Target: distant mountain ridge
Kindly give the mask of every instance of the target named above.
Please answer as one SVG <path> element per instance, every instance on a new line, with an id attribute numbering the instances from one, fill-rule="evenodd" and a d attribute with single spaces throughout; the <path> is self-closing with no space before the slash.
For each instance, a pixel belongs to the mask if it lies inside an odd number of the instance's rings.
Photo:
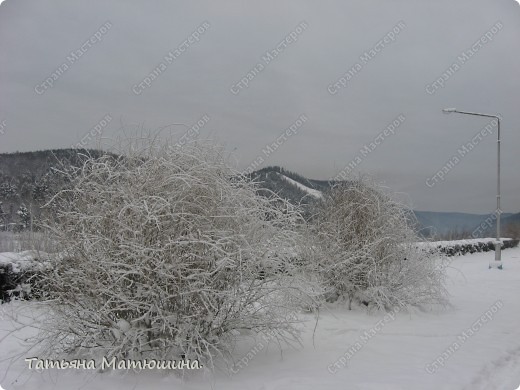
<path id="1" fill-rule="evenodd" d="M 478 237 L 493 235 L 496 224 L 495 223 L 496 218 L 494 214 L 475 214 L 455 212 L 440 212 L 422 211 L 414 210 L 414 213 L 422 229 L 421 234 L 428 236 L 453 236 L 453 238 L 466 235 Z M 516 215 L 520 216 L 520 214 L 503 213 L 502 218 L 503 224 L 508 224 L 508 218 L 512 217 Z"/>
<path id="2" fill-rule="evenodd" d="M 0 154 L 0 230 L 27 225 L 33 216 L 40 217 L 40 208 L 63 184 L 55 171 L 79 163 L 78 153 L 88 153 L 95 156 L 102 155 L 102 151 L 92 150 L 59 149 L 31 152 Z M 312 214 L 312 206 L 319 202 L 335 183 L 334 181 L 309 179 L 299 174 L 277 166 L 269 166 L 253 172 L 249 175 L 258 185 L 258 193 L 266 195 L 272 191 L 294 204 L 303 205 L 307 218 Z M 468 237 L 477 230 L 477 237 L 492 236 L 495 226 L 495 220 L 492 214 L 477 214 L 448 212 L 414 211 L 418 229 L 421 235 L 431 237 L 451 238 L 455 239 Z M 520 213 L 512 214 L 503 214 L 503 226 L 506 227 L 510 224 L 520 224 Z M 485 224 L 485 228 L 477 229 L 481 224 Z"/>
<path id="3" fill-rule="evenodd" d="M 413 210 L 417 223 L 415 227 L 422 236 L 449 239 L 488 237 L 493 236 L 496 228 L 496 222 L 494 214 L 478 214 L 455 212 L 438 212 Z M 311 205 L 320 199 L 320 196 L 313 196 L 313 191 L 319 191 L 322 195 L 327 193 L 335 182 L 324 180 L 309 179 L 299 174 L 277 166 L 270 166 L 254 172 L 250 175 L 254 180 L 260 182 L 261 187 L 269 189 L 295 204 Z M 520 224 L 520 213 L 502 213 L 502 222 L 504 227 L 514 224 Z M 291 180 L 284 180 L 284 176 Z"/>

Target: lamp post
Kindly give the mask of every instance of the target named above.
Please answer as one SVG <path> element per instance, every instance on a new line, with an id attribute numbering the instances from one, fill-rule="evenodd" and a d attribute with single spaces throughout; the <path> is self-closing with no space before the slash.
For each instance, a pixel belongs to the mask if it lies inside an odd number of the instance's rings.
<path id="1" fill-rule="evenodd" d="M 500 187 L 500 145 L 501 141 L 500 124 L 500 117 L 497 115 L 486 114 L 473 112 L 461 111 L 454 108 L 446 108 L 442 110 L 445 114 L 455 113 L 492 118 L 495 118 L 497 121 L 497 131 L 498 135 L 497 140 L 497 191 L 496 200 L 497 206 L 495 214 L 497 222 L 496 225 L 495 257 L 495 261 L 489 263 L 489 268 L 495 268 L 502 269 L 501 253 L 501 249 L 502 243 L 500 239 L 501 219 L 501 215 L 500 202 L 501 198 Z"/>

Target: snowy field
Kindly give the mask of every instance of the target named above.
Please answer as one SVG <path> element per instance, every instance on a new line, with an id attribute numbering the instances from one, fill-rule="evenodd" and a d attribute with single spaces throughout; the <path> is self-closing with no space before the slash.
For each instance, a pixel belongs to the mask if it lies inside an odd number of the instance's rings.
<path id="1" fill-rule="evenodd" d="M 187 390 L 210 389 L 242 390 L 337 389 L 393 390 L 402 389 L 516 389 L 520 384 L 520 247 L 503 251 L 504 270 L 488 269 L 489 262 L 494 256 L 494 252 L 480 253 L 455 257 L 450 265 L 448 286 L 452 307 L 419 312 L 370 315 L 359 309 L 351 311 L 339 308 L 323 310 L 316 330 L 313 317 L 309 315 L 305 330 L 303 347 L 298 350 L 284 350 L 283 355 L 275 345 L 265 346 L 261 339 L 257 343 L 245 344 L 236 352 L 237 362 L 233 375 L 192 372 L 183 381 L 170 373 L 149 370 L 139 373 L 116 371 L 99 374 L 94 371 L 59 370 L 53 369 L 40 372 L 29 370 L 22 358 L 31 357 L 23 354 L 22 338 L 28 336 L 25 330 L 6 337 L 8 331 L 14 328 L 7 315 L 14 304 L 2 304 L 2 318 L 0 322 L 0 386 L 7 390 L 30 389 L 183 389 Z M 12 362 L 9 358 L 22 353 L 21 359 Z"/>

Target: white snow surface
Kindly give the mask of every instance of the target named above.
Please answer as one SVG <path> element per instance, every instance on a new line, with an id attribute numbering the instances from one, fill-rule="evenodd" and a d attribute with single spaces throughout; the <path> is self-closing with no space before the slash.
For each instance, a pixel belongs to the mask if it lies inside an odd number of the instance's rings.
<path id="1" fill-rule="evenodd" d="M 474 239 L 449 240 L 440 241 L 422 242 L 419 243 L 422 245 L 438 247 L 438 246 L 445 247 L 453 247 L 456 245 L 460 245 L 475 244 L 480 242 L 484 243 L 495 242 L 497 238 L 476 238 Z M 501 238 L 501 242 L 512 240 L 509 238 Z"/>
<path id="2" fill-rule="evenodd" d="M 310 188 L 282 174 L 279 174 L 282 178 L 291 184 L 297 187 L 301 190 L 316 198 L 322 198 L 323 196 L 322 192 L 318 190 Z"/>
<path id="3" fill-rule="evenodd" d="M 11 264 L 13 272 L 17 273 L 21 271 L 38 265 L 37 259 L 44 261 L 50 256 L 46 253 L 40 251 L 30 250 L 19 252 L 6 252 L 0 253 L 0 265 L 6 265 Z"/>
<path id="4" fill-rule="evenodd" d="M 303 315 L 306 320 L 302 349 L 286 349 L 282 354 L 274 344 L 252 353 L 248 363 L 233 375 L 192 370 L 184 380 L 168 372 L 149 370 L 138 373 L 114 370 L 101 374 L 93 370 L 65 370 L 51 369 L 40 372 L 28 370 L 28 364 L 22 358 L 34 357 L 34 352 L 24 353 L 23 339 L 30 334 L 30 330 L 22 329 L 9 334 L 16 326 L 8 317 L 13 308 L 23 308 L 27 301 L 0 305 L 0 386 L 7 390 L 24 389 L 30 390 L 63 389 L 118 389 L 245 390 L 327 390 L 338 389 L 373 390 L 422 389 L 426 390 L 471 389 L 516 389 L 520 383 L 520 247 L 503 251 L 504 270 L 488 269 L 488 264 L 494 257 L 494 252 L 477 253 L 454 258 L 448 269 L 448 288 L 452 305 L 446 309 L 434 308 L 412 312 L 398 312 L 392 320 L 387 313 L 370 314 L 359 308 L 349 311 L 342 307 L 322 308 L 317 328 L 311 315 Z M 486 322 L 481 322 L 474 334 L 466 339 L 445 361 L 443 366 L 433 373 L 429 374 L 425 368 L 446 351 L 462 333 L 472 327 L 492 307 L 497 308 L 497 301 L 500 306 Z M 334 374 L 328 372 L 331 365 L 347 352 L 357 341 L 362 347 L 351 355 L 345 367 L 338 368 Z M 256 343 L 244 340 L 236 350 L 237 362 L 246 355 Z M 361 338 L 364 332 L 377 329 L 376 334 L 364 343 Z M 21 353 L 21 359 L 15 360 L 9 358 Z"/>

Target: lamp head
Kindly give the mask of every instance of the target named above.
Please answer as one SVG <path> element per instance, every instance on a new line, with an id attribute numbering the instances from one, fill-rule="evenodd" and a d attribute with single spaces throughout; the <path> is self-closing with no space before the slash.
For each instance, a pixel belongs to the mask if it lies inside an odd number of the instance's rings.
<path id="1" fill-rule="evenodd" d="M 456 108 L 445 108 L 441 111 L 443 111 L 443 113 L 448 114 L 455 112 L 456 112 Z"/>

